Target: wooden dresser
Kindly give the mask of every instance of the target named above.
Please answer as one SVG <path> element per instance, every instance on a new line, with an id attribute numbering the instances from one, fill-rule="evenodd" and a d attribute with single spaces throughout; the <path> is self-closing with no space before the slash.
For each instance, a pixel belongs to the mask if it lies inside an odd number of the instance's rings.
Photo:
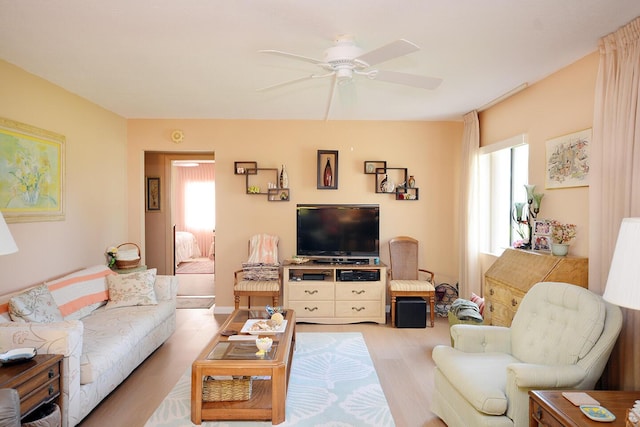
<path id="1" fill-rule="evenodd" d="M 588 284 L 588 258 L 568 256 L 564 257 L 554 256 L 548 253 L 515 249 L 506 249 L 504 253 L 495 261 L 485 274 L 484 290 L 483 295 L 485 299 L 485 323 L 497 326 L 510 326 L 514 316 L 524 295 L 536 283 L 546 281 L 564 282 L 587 288 Z"/>

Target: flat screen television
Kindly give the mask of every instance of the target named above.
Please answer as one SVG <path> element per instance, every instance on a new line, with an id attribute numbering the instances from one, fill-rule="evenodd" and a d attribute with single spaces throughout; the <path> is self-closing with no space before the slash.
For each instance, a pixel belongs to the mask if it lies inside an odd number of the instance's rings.
<path id="1" fill-rule="evenodd" d="M 298 204 L 296 210 L 297 224 L 296 222 L 297 240 L 296 252 L 298 256 L 307 257 L 321 261 L 325 259 L 348 262 L 353 259 L 379 257 L 379 205 L 353 204 Z"/>

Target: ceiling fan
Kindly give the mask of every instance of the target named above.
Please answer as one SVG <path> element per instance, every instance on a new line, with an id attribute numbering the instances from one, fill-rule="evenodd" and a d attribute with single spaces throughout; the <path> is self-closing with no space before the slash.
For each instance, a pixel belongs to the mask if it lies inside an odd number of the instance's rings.
<path id="1" fill-rule="evenodd" d="M 442 79 L 417 75 L 394 71 L 382 70 L 370 67 L 375 65 L 420 50 L 418 46 L 407 40 L 401 39 L 365 53 L 355 42 L 354 37 L 350 35 L 338 35 L 334 41 L 334 45 L 325 50 L 323 60 L 277 50 L 259 50 L 260 53 L 272 54 L 312 63 L 323 69 L 321 73 L 309 75 L 279 83 L 258 89 L 258 91 L 265 91 L 308 80 L 331 77 L 332 80 L 328 102 L 324 119 L 328 118 L 336 86 L 345 86 L 353 82 L 356 76 L 362 76 L 369 79 L 411 86 L 423 89 L 435 89 L 440 85 Z"/>

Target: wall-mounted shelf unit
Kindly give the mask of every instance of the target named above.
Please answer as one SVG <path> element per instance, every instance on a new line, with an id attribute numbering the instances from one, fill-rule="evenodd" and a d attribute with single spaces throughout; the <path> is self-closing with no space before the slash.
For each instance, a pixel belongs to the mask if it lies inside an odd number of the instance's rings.
<path id="1" fill-rule="evenodd" d="M 257 168 L 257 162 L 253 161 L 235 161 L 234 164 L 234 174 L 239 175 L 243 175 L 251 173 L 256 173 Z"/>
<path id="2" fill-rule="evenodd" d="M 397 187 L 395 192 L 396 196 L 396 200 L 410 201 L 414 201 L 419 200 L 419 189 L 414 187 Z"/>
<path id="3" fill-rule="evenodd" d="M 253 195 L 266 195 L 268 201 L 274 201 L 282 202 L 290 200 L 290 188 L 279 188 L 279 170 L 276 168 L 259 168 L 256 161 L 236 161 L 234 164 L 234 175 L 245 175 L 245 184 L 246 194 Z"/>
<path id="4" fill-rule="evenodd" d="M 375 193 L 381 193 L 394 194 L 395 192 L 396 186 L 405 186 L 408 178 L 408 172 L 407 168 L 399 168 L 387 167 L 385 168 L 377 168 L 375 173 L 376 177 L 376 184 Z"/>
<path id="5" fill-rule="evenodd" d="M 281 202 L 289 201 L 290 197 L 290 190 L 287 188 L 269 188 L 267 193 L 268 195 L 268 201 Z"/>
<path id="6" fill-rule="evenodd" d="M 364 173 L 367 174 L 375 174 L 377 169 L 381 168 L 382 169 L 386 169 L 386 161 L 373 160 L 369 160 L 364 162 Z"/>

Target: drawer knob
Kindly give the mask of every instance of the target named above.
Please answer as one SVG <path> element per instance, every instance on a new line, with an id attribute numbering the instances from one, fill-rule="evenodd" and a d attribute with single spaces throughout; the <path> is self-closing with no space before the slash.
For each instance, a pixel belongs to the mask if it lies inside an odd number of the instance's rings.
<path id="1" fill-rule="evenodd" d="M 318 307 L 305 307 L 305 310 L 308 311 L 312 312 L 318 310 Z"/>
<path id="2" fill-rule="evenodd" d="M 363 290 L 352 290 L 352 293 L 358 295 L 364 294 L 367 291 Z"/>
<path id="3" fill-rule="evenodd" d="M 54 378 L 55 374 L 54 370 L 52 369 L 50 369 L 48 373 L 48 377 L 49 379 Z"/>
<path id="4" fill-rule="evenodd" d="M 54 389 L 53 385 L 49 385 L 48 392 L 49 395 L 52 395 L 54 393 Z"/>
<path id="5" fill-rule="evenodd" d="M 365 307 L 352 307 L 352 311 L 353 310 L 357 312 L 359 312 L 365 310 Z"/>
<path id="6" fill-rule="evenodd" d="M 514 308 L 518 303 L 515 299 L 512 299 L 511 303 Z"/>
<path id="7" fill-rule="evenodd" d="M 305 294 L 306 293 L 310 295 L 314 295 L 314 294 L 318 293 L 318 290 L 305 290 Z"/>
<path id="8" fill-rule="evenodd" d="M 494 309 L 493 305 L 490 305 L 489 307 L 489 311 L 492 312 L 494 311 Z"/>
<path id="9" fill-rule="evenodd" d="M 494 295 L 494 290 L 492 287 L 489 291 L 490 296 L 491 295 Z"/>
<path id="10" fill-rule="evenodd" d="M 542 419 L 542 409 L 539 405 L 536 409 L 535 413 L 535 417 L 537 421 L 541 421 Z"/>

